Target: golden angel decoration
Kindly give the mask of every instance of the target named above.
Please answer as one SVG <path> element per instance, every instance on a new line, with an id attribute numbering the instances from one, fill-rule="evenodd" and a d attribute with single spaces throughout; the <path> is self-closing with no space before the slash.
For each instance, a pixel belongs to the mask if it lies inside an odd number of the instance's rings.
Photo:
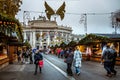
<path id="1" fill-rule="evenodd" d="M 57 11 L 55 11 L 48 5 L 46 1 L 45 2 L 44 7 L 45 5 L 46 10 L 45 10 L 47 18 L 50 20 L 52 15 L 59 15 L 61 19 L 62 20 L 63 20 L 65 12 L 65 2 L 63 2 L 63 4 L 59 7 Z"/>

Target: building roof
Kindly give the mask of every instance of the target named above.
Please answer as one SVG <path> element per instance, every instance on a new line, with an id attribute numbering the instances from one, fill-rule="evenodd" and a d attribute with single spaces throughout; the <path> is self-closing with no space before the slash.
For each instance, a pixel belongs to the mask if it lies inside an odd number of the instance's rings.
<path id="1" fill-rule="evenodd" d="M 68 31 L 72 32 L 72 28 L 67 26 L 59 25 L 58 25 L 56 21 L 54 21 L 46 20 L 45 17 L 41 17 L 41 15 L 36 21 L 35 19 L 30 21 L 29 21 L 27 26 L 23 26 L 24 29 L 44 29 L 44 30 L 48 29 L 46 30 L 51 29 L 49 30 L 53 29 L 51 30 L 55 29 Z"/>
<path id="2" fill-rule="evenodd" d="M 103 36 L 114 39 L 116 39 L 120 38 L 120 34 L 97 34 L 95 35 Z"/>

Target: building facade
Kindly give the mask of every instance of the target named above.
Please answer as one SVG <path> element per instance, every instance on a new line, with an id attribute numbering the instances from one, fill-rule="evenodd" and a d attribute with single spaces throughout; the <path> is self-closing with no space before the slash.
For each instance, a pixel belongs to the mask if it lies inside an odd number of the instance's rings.
<path id="1" fill-rule="evenodd" d="M 27 26 L 23 26 L 23 30 L 24 40 L 26 40 L 31 44 L 32 48 L 40 48 L 44 49 L 49 47 L 50 46 L 55 46 L 56 44 L 59 45 L 63 42 L 67 43 L 71 41 L 72 28 L 70 27 L 64 26 L 60 25 L 62 26 L 57 25 L 56 21 L 50 21 L 45 19 L 47 18 L 40 16 L 39 17 L 36 21 L 35 19 L 30 21 L 29 21 Z"/>

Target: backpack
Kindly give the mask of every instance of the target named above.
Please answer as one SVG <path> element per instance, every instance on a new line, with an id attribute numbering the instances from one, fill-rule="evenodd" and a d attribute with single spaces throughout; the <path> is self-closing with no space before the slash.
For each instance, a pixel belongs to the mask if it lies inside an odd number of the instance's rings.
<path id="1" fill-rule="evenodd" d="M 108 61 L 112 61 L 114 57 L 114 54 L 109 50 L 108 49 L 105 53 L 105 59 Z"/>
<path id="2" fill-rule="evenodd" d="M 117 53 L 113 48 L 111 52 L 113 55 L 113 59 L 115 60 L 117 56 Z"/>

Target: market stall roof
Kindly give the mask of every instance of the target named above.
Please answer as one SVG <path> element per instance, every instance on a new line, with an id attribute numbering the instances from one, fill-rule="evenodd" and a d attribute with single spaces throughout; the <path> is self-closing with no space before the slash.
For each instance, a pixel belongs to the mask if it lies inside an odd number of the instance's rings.
<path id="1" fill-rule="evenodd" d="M 108 37 L 94 34 L 90 34 L 86 35 L 83 39 L 80 40 L 78 44 L 83 44 L 87 45 L 100 42 L 109 42 L 110 40 Z"/>

